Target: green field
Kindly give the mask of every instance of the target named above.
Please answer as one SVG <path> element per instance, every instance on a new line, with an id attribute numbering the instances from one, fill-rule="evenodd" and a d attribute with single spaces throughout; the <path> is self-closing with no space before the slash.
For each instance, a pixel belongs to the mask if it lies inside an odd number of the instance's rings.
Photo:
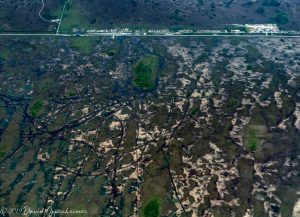
<path id="1" fill-rule="evenodd" d="M 37 99 L 39 100 L 35 100 L 29 111 L 30 115 L 34 116 L 34 117 L 38 116 L 43 108 L 44 104 L 45 104 L 43 100 Z"/>
<path id="2" fill-rule="evenodd" d="M 250 151 L 254 151 L 258 149 L 261 146 L 264 139 L 265 138 L 266 130 L 265 126 L 261 125 L 251 125 L 247 127 L 245 134 L 245 142 L 246 146 Z"/>
<path id="3" fill-rule="evenodd" d="M 65 33 L 67 33 L 72 32 L 73 28 L 79 28 L 90 27 L 92 26 L 88 25 L 87 20 L 85 16 L 85 11 L 84 11 L 78 6 L 77 6 L 75 1 L 71 0 L 67 3 L 63 17 L 60 28 L 60 32 Z"/>
<path id="4" fill-rule="evenodd" d="M 88 54 L 92 53 L 93 50 L 96 45 L 96 40 L 92 38 L 85 38 L 81 37 L 79 38 L 71 38 L 70 40 L 70 44 L 71 48 L 75 49 L 83 53 L 84 54 Z"/>
<path id="5" fill-rule="evenodd" d="M 142 211 L 142 217 L 158 217 L 160 215 L 161 203 L 160 199 L 158 198 L 153 198 L 155 199 L 151 199 L 146 205 Z"/>
<path id="6" fill-rule="evenodd" d="M 147 55 L 138 61 L 133 67 L 133 81 L 135 86 L 139 88 L 147 89 L 149 90 L 154 88 L 155 86 L 155 81 L 157 73 L 159 63 L 159 59 L 157 56 L 153 55 Z"/>
<path id="7" fill-rule="evenodd" d="M 0 61 L 2 59 L 3 60 L 7 60 L 9 56 L 9 52 L 10 54 L 9 50 L 1 50 L 0 53 Z"/>

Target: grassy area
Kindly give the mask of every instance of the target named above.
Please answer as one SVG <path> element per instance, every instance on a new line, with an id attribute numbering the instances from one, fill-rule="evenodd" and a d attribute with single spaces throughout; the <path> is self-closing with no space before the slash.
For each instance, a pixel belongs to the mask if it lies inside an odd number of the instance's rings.
<path id="1" fill-rule="evenodd" d="M 35 100 L 29 111 L 30 115 L 34 116 L 35 117 L 39 115 L 44 105 L 45 104 L 43 100 L 37 99 L 39 100 Z"/>
<path id="2" fill-rule="evenodd" d="M 6 153 L 5 151 L 0 151 L 0 160 L 5 157 Z"/>
<path id="3" fill-rule="evenodd" d="M 1 50 L 0 53 L 0 61 L 2 59 L 3 60 L 7 60 L 9 56 L 9 51 L 7 50 Z"/>
<path id="4" fill-rule="evenodd" d="M 142 217 L 158 217 L 160 214 L 161 206 L 161 202 L 160 198 L 155 198 L 150 200 L 149 200 L 147 204 L 145 206 L 142 211 Z"/>
<path id="5" fill-rule="evenodd" d="M 4 134 L 2 136 L 0 142 L 0 160 L 4 158 L 5 156 L 11 149 L 13 147 L 17 144 L 19 137 L 15 135 L 18 135 L 20 125 L 21 117 L 18 113 L 14 113 L 12 118 L 7 127 Z"/>
<path id="6" fill-rule="evenodd" d="M 246 146 L 250 151 L 254 151 L 258 149 L 261 145 L 265 137 L 266 131 L 266 129 L 264 125 L 251 125 L 247 127 L 245 134 L 245 142 Z"/>
<path id="7" fill-rule="evenodd" d="M 71 32 L 73 28 L 76 28 L 85 27 L 85 17 L 83 11 L 76 7 L 75 2 L 75 1 L 70 0 L 67 4 L 65 9 L 64 14 L 60 28 L 60 32 L 66 33 L 67 32 Z"/>
<path id="8" fill-rule="evenodd" d="M 134 85 L 139 88 L 149 89 L 153 89 L 155 86 L 155 81 L 159 63 L 159 59 L 157 56 L 153 55 L 147 55 L 138 61 L 133 67 L 133 77 Z"/>
<path id="9" fill-rule="evenodd" d="M 77 38 L 70 38 L 71 47 L 75 49 L 80 51 L 85 54 L 89 54 L 93 52 L 94 48 L 96 45 L 96 40 L 92 38 L 89 38 L 79 37 Z"/>

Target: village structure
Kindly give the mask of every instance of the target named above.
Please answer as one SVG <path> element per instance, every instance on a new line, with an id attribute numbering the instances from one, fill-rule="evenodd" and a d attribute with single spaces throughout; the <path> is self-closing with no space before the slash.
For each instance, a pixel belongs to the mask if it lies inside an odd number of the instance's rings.
<path id="1" fill-rule="evenodd" d="M 95 30 L 97 29 L 88 30 L 76 28 L 73 29 L 72 34 L 80 36 L 81 35 L 102 35 L 115 37 L 116 36 L 149 36 L 158 35 L 167 36 L 190 35 L 223 35 L 246 34 L 261 34 L 266 35 L 270 34 L 279 35 L 296 35 L 300 34 L 300 31 L 292 31 L 280 30 L 277 24 L 234 24 L 226 26 L 224 29 L 217 30 L 211 29 L 181 29 L 177 30 L 163 29 L 137 29 L 127 28 L 117 29 L 119 28 L 113 29 L 105 29 Z"/>

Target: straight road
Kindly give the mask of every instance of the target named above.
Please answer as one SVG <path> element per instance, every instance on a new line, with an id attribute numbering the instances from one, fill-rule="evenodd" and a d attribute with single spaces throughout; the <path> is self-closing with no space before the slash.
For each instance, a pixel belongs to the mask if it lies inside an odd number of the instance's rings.
<path id="1" fill-rule="evenodd" d="M 0 33 L 0 37 L 3 36 L 46 36 L 67 37 L 226 37 L 257 38 L 300 38 L 300 35 L 270 35 L 260 34 L 262 35 L 246 34 L 241 35 L 235 34 L 217 34 L 211 35 L 203 34 L 183 35 L 162 35 L 158 34 L 150 35 L 124 34 L 124 35 L 108 33 L 100 33 L 80 34 L 77 35 L 73 34 L 51 33 Z"/>
<path id="2" fill-rule="evenodd" d="M 63 17 L 65 10 L 67 4 L 69 0 L 66 0 L 64 4 L 64 5 L 61 15 L 59 23 L 56 31 L 56 35 L 59 35 L 59 31 L 61 23 L 62 23 Z"/>
<path id="3" fill-rule="evenodd" d="M 0 33 L 0 36 L 72 36 L 69 34 L 63 34 L 47 33 Z"/>

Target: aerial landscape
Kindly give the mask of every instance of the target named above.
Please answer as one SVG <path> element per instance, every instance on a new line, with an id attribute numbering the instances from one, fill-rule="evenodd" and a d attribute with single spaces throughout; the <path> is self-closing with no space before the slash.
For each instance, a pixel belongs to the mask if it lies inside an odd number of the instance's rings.
<path id="1" fill-rule="evenodd" d="M 296 0 L 180 0 L 93 0 L 89 1 L 69 0 L 0 0 L 0 202 L 0 216 L 7 217 L 13 216 L 160 217 L 300 217 L 300 2 Z"/>

